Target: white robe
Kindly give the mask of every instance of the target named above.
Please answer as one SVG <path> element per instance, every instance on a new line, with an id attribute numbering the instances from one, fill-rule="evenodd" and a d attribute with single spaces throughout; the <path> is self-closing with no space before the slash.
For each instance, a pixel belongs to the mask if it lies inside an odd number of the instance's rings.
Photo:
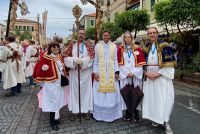
<path id="1" fill-rule="evenodd" d="M 81 64 L 80 77 L 80 89 L 81 107 L 81 113 L 88 113 L 88 112 L 93 110 L 93 105 L 92 86 L 92 77 L 91 79 L 92 69 L 93 59 L 90 59 L 85 45 L 84 44 L 83 53 L 80 53 L 79 51 L 79 57 L 82 58 L 83 62 L 82 66 Z M 72 57 L 66 57 L 64 60 L 65 65 L 69 68 L 70 68 L 69 75 L 69 89 L 70 87 L 69 96 L 69 106 L 68 104 L 69 111 L 72 111 L 72 113 L 79 113 L 79 98 L 78 79 L 78 73 L 77 66 L 75 62 L 77 58 L 77 44 L 74 44 L 73 46 L 72 53 Z M 80 47 L 81 49 L 81 46 Z"/>
<path id="2" fill-rule="evenodd" d="M 159 66 L 148 66 L 147 69 L 148 72 L 157 72 L 161 74 L 162 75 L 158 78 L 154 80 L 151 80 L 147 78 L 145 82 L 144 80 L 143 88 L 144 96 L 142 106 L 142 117 L 150 120 L 155 122 L 159 124 L 163 124 L 164 122 L 168 122 L 173 108 L 174 102 L 174 89 L 172 79 L 174 78 L 174 74 L 175 72 L 174 68 L 168 68 L 168 67 L 160 69 Z M 157 50 L 153 55 L 150 50 L 148 61 L 147 65 L 158 65 L 157 52 Z M 154 57 L 153 59 L 151 58 Z"/>
<path id="3" fill-rule="evenodd" d="M 102 121 L 111 122 L 122 117 L 122 104 L 121 97 L 119 89 L 119 85 L 118 81 L 115 81 L 115 87 L 116 91 L 115 92 L 107 93 L 98 92 L 99 84 L 99 82 L 94 80 L 93 86 L 94 102 L 93 117 L 97 120 Z M 110 48 L 108 44 L 104 44 L 104 53 L 105 57 L 104 58 L 105 64 L 105 68 L 109 66 L 109 62 L 108 62 L 105 61 L 107 60 L 109 61 L 110 57 L 110 52 L 109 50 Z M 93 72 L 98 74 L 99 70 L 98 63 L 97 46 L 95 46 L 95 56 L 93 68 Z M 115 51 L 114 68 L 114 72 L 119 71 L 118 63 L 117 58 L 117 47 L 116 47 Z M 106 76 L 107 81 L 109 78 L 109 71 L 107 71 Z M 107 70 L 109 70 L 108 68 Z"/>
<path id="4" fill-rule="evenodd" d="M 7 59 L 6 63 L 5 61 L 5 66 L 6 66 L 4 71 L 3 72 L 3 88 L 6 89 L 13 87 L 17 85 L 17 83 L 21 83 L 26 82 L 24 73 L 23 64 L 21 60 L 18 60 L 19 64 L 19 69 L 17 72 L 17 65 L 16 60 L 12 61 L 12 59 L 8 58 Z M 17 50 L 19 54 L 22 55 L 22 49 L 21 45 L 14 42 L 13 43 L 9 43 L 9 47 L 10 45 L 16 52 Z M 9 57 L 13 55 L 13 52 L 7 47 L 5 47 L 5 51 L 7 51 L 7 57 Z"/>
<path id="5" fill-rule="evenodd" d="M 29 64 L 27 67 L 26 65 L 25 74 L 26 77 L 32 76 L 33 72 L 35 66 L 37 61 L 38 61 L 39 58 L 37 57 L 30 57 L 33 56 L 37 53 L 37 50 L 36 45 L 29 45 L 27 48 L 25 56 L 25 61 L 29 62 Z"/>
<path id="6" fill-rule="evenodd" d="M 124 65 L 119 67 L 120 71 L 120 87 L 121 85 L 120 89 L 122 89 L 125 85 L 129 83 L 130 85 L 133 81 L 134 85 L 134 87 L 138 87 L 137 86 L 141 87 L 141 83 L 143 74 L 143 70 L 142 67 L 135 67 L 135 58 L 133 54 L 131 53 L 130 59 L 128 56 L 128 53 L 126 52 L 123 53 L 124 61 Z M 127 109 L 126 105 L 122 97 L 123 102 L 122 100 L 122 109 L 125 110 Z M 133 80 L 132 82 L 132 78 L 127 78 L 127 75 L 130 73 L 134 74 Z"/>
<path id="7" fill-rule="evenodd" d="M 61 74 L 63 74 L 63 67 L 62 63 L 58 60 L 56 60 L 56 68 L 58 72 L 58 80 L 57 80 L 53 82 L 45 82 L 43 83 L 43 87 L 38 94 L 39 102 L 39 104 L 41 104 L 42 111 L 45 112 L 55 112 L 55 119 L 58 119 L 60 117 L 59 112 L 60 109 L 65 105 L 66 105 L 66 99 L 64 98 L 65 94 L 65 88 L 61 86 Z"/>

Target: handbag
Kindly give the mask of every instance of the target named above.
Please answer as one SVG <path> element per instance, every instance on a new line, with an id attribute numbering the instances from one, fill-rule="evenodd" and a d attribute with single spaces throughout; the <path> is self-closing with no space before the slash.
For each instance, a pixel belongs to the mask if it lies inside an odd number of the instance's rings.
<path id="1" fill-rule="evenodd" d="M 69 85 L 69 81 L 67 77 L 61 74 L 61 86 L 68 86 Z"/>

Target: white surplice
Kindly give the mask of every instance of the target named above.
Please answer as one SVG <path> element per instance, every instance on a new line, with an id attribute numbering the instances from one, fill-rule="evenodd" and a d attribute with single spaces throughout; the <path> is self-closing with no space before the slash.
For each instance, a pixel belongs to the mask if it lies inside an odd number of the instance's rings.
<path id="1" fill-rule="evenodd" d="M 63 69 L 63 64 L 59 61 L 61 60 L 56 60 L 56 69 L 58 72 L 58 80 L 57 80 L 53 82 L 45 82 L 43 83 L 43 87 L 38 94 L 39 105 L 40 103 L 41 105 L 42 111 L 45 112 L 55 112 L 55 119 L 58 119 L 60 117 L 59 112 L 59 111 L 66 103 L 65 104 L 66 99 L 64 98 L 65 94 L 65 87 L 62 87 L 61 84 L 61 74 L 64 74 Z M 56 56 L 52 54 L 52 56 L 53 56 L 55 57 Z"/>
<path id="2" fill-rule="evenodd" d="M 98 92 L 99 84 L 99 82 L 94 80 L 93 86 L 94 102 L 93 117 L 97 120 L 102 121 L 111 122 L 122 117 L 122 104 L 121 97 L 119 89 L 119 85 L 118 81 L 115 81 L 115 92 L 106 93 L 100 92 Z M 105 70 L 109 70 L 110 64 L 109 66 L 110 56 L 110 49 L 109 44 L 104 44 L 104 60 Z M 95 47 L 95 56 L 93 68 L 93 72 L 98 74 L 99 72 L 98 60 L 98 55 L 97 44 Z M 115 51 L 114 68 L 114 72 L 119 71 L 118 63 L 117 58 L 117 48 L 116 46 Z M 106 74 L 106 80 L 109 80 L 109 71 L 107 71 Z"/>
<path id="3" fill-rule="evenodd" d="M 93 110 L 93 104 L 92 85 L 92 80 L 91 76 L 92 72 L 93 59 L 90 59 L 85 44 L 84 43 L 83 48 L 83 50 L 81 45 L 80 45 L 79 57 L 81 58 L 83 62 L 80 66 L 80 89 L 81 107 L 81 113 L 87 113 Z M 77 43 L 73 45 L 72 53 L 72 57 L 66 57 L 64 60 L 65 65 L 69 68 L 70 68 L 69 75 L 69 89 L 70 87 L 69 96 L 69 103 L 68 108 L 69 106 L 69 111 L 72 111 L 72 113 L 79 113 L 79 97 L 78 78 L 78 74 L 77 65 L 75 62 L 77 59 Z"/>
<path id="4" fill-rule="evenodd" d="M 152 50 L 150 50 L 147 64 L 150 65 L 154 65 L 152 66 L 148 66 L 147 68 L 147 72 L 157 72 L 161 74 L 162 75 L 158 78 L 154 80 L 151 80 L 147 78 L 146 81 L 144 81 L 143 89 L 144 95 L 142 106 L 142 117 L 150 120 L 155 122 L 159 124 L 163 124 L 164 122 L 168 122 L 170 118 L 170 115 L 172 111 L 174 103 L 174 89 L 172 79 L 174 78 L 174 74 L 175 72 L 174 68 L 165 67 L 163 68 L 159 68 L 159 66 L 154 66 L 158 64 L 157 49 L 154 54 L 153 52 L 152 54 Z M 156 45 L 152 45 L 153 47 Z"/>
<path id="5" fill-rule="evenodd" d="M 142 67 L 135 67 L 136 63 L 135 62 L 135 58 L 132 52 L 129 58 L 128 53 L 129 52 L 125 52 L 124 50 L 123 55 L 124 61 L 124 65 L 120 66 L 119 65 L 120 73 L 120 87 L 121 85 L 120 89 L 122 89 L 125 85 L 129 83 L 130 85 L 133 81 L 134 87 L 140 86 L 138 87 L 141 87 L 141 83 L 143 74 L 143 70 Z M 122 100 L 122 109 L 124 110 L 128 109 L 127 108 L 125 103 L 122 97 L 123 102 Z M 134 77 L 132 78 L 127 78 L 127 75 L 130 73 L 134 74 Z"/>
<path id="6" fill-rule="evenodd" d="M 25 77 L 23 66 L 23 65 L 22 61 L 18 59 L 16 61 L 16 59 L 13 60 L 10 58 L 9 57 L 13 56 L 13 51 L 7 47 L 5 47 L 4 51 L 8 51 L 5 53 L 7 56 L 7 61 L 5 62 L 5 66 L 6 66 L 3 72 L 3 88 L 6 89 L 13 87 L 17 85 L 17 83 L 21 83 L 26 82 Z M 23 52 L 21 45 L 14 42 L 7 44 L 16 51 L 17 51 L 20 56 L 22 56 L 22 50 Z M 18 67 L 19 67 L 17 71 L 17 62 L 18 60 L 19 65 Z"/>
<path id="7" fill-rule="evenodd" d="M 26 77 L 32 76 L 33 72 L 35 66 L 37 61 L 38 61 L 39 58 L 37 57 L 31 57 L 33 56 L 37 53 L 37 49 L 36 45 L 29 45 L 26 50 L 25 59 L 25 61 L 29 62 L 29 64 L 27 67 L 26 65 L 25 74 Z"/>

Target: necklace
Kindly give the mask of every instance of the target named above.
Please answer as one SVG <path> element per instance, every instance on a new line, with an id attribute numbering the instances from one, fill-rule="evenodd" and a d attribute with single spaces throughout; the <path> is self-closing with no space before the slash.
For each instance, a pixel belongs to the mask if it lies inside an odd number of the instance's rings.
<path id="1" fill-rule="evenodd" d="M 79 47 L 79 51 L 82 55 L 83 54 L 84 48 L 84 43 L 81 44 L 81 50 Z"/>
<path id="2" fill-rule="evenodd" d="M 128 45 L 126 45 L 126 49 L 128 56 L 128 63 L 130 63 L 131 51 L 132 51 L 131 48 L 128 50 Z"/>
<path id="3" fill-rule="evenodd" d="M 151 50 L 152 54 L 152 58 L 150 59 L 154 60 L 154 57 L 153 56 L 156 50 L 156 48 L 155 44 L 153 48 L 153 44 Z"/>

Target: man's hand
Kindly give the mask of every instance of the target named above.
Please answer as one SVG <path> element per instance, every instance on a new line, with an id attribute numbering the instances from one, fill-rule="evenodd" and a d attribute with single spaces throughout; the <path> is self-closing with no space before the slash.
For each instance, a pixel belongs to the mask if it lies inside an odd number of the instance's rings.
<path id="1" fill-rule="evenodd" d="M 100 79 L 99 75 L 95 73 L 94 75 L 94 79 L 97 81 L 101 80 Z"/>
<path id="2" fill-rule="evenodd" d="M 134 74 L 130 73 L 126 76 L 129 78 L 135 77 L 134 76 Z"/>
<path id="3" fill-rule="evenodd" d="M 83 62 L 81 58 L 77 58 L 76 63 L 77 64 L 79 65 L 83 63 Z"/>
<path id="4" fill-rule="evenodd" d="M 151 72 L 146 72 L 144 73 L 146 77 L 152 80 L 154 80 L 158 78 L 159 76 L 160 78 L 160 74 L 159 73 Z"/>
<path id="5" fill-rule="evenodd" d="M 119 80 L 119 74 L 115 74 L 115 80 Z"/>

